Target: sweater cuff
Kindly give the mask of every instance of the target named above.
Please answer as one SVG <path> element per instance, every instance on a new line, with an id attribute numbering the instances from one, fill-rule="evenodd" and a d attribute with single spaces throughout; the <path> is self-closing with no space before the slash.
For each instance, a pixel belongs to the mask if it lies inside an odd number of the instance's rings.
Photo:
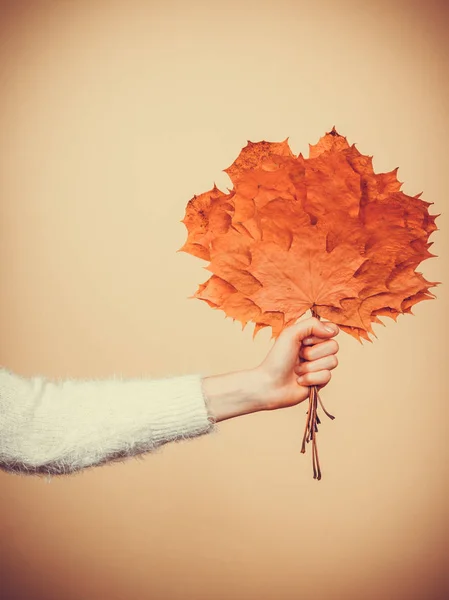
<path id="1" fill-rule="evenodd" d="M 203 374 L 195 374 L 162 379 L 158 379 L 158 392 L 159 398 L 156 411 L 152 409 L 152 404 L 148 403 L 149 417 L 147 425 L 151 432 L 151 439 L 155 447 L 166 442 L 195 437 L 208 432 L 214 429 L 215 419 L 208 411 L 206 399 L 203 389 Z"/>

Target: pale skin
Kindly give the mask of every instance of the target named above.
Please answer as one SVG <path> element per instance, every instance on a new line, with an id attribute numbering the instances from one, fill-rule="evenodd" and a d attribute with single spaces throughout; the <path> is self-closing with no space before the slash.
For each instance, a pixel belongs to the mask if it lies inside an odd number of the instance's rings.
<path id="1" fill-rule="evenodd" d="M 302 402 L 309 397 L 309 387 L 315 385 L 321 388 L 327 385 L 331 378 L 331 372 L 338 364 L 337 353 L 340 347 L 334 337 L 340 332 L 337 325 L 312 317 L 285 328 L 276 340 L 265 359 L 256 368 L 203 378 L 203 388 L 209 413 L 217 422 L 243 415 L 266 410 L 272 410 L 294 406 Z"/>

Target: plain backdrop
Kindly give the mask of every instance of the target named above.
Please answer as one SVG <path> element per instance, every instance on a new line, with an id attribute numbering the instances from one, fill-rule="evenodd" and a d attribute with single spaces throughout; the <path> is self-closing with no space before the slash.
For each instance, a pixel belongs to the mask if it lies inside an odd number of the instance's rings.
<path id="1" fill-rule="evenodd" d="M 431 214 L 439 213 L 432 251 L 439 256 L 426 261 L 418 268 L 429 281 L 441 281 L 434 300 L 419 303 L 411 314 L 374 326 L 378 339 L 362 345 L 342 332 L 338 338 L 340 363 L 322 397 L 336 421 L 324 421 L 318 437 L 324 480 L 312 481 L 310 453 L 300 454 L 306 406 L 250 415 L 218 424 L 218 434 L 170 445 L 143 460 L 92 469 L 76 476 L 51 480 L 0 473 L 0 596 L 6 600 L 272 600 L 442 600 L 448 597 L 448 348 L 447 233 L 449 108 L 447 2 L 428 1 L 177 0 L 13 0 L 0 2 L 0 345 L 0 363 L 25 376 L 97 378 L 219 373 L 256 366 L 272 346 L 268 328 L 252 339 L 252 325 L 245 328 L 198 300 L 187 299 L 209 275 L 204 261 L 177 251 L 187 238 L 182 220 L 188 199 L 217 185 L 223 191 L 232 184 L 224 172 L 248 141 L 288 141 L 294 153 L 304 152 L 333 126 L 364 154 L 373 155 L 377 173 L 398 168 L 404 191 L 433 203 Z"/>

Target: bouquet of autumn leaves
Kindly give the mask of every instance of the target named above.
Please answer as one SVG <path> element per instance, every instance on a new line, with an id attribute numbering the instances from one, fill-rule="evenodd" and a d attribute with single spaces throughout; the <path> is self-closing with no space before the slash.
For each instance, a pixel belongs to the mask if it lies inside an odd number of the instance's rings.
<path id="1" fill-rule="evenodd" d="M 399 314 L 412 313 L 412 306 L 423 300 L 436 297 L 428 290 L 439 283 L 427 281 L 415 268 L 425 259 L 431 257 L 429 235 L 436 230 L 435 220 L 438 215 L 430 215 L 427 208 L 431 204 L 420 199 L 421 194 L 411 197 L 402 192 L 396 169 L 387 173 L 374 173 L 371 157 L 362 154 L 333 128 L 314 145 L 310 145 L 309 158 L 293 154 L 288 143 L 248 142 L 232 165 L 225 170 L 234 187 L 225 194 L 216 187 L 188 201 L 184 221 L 189 236 L 181 250 L 209 262 L 210 279 L 200 285 L 194 296 L 245 326 L 251 321 L 255 324 L 253 338 L 261 328 L 271 327 L 273 339 L 307 312 L 336 323 L 340 329 L 360 341 L 374 334 L 372 323 L 384 324 L 379 317 L 390 317 L 396 321 Z M 318 390 L 311 387 L 308 415 L 302 450 L 305 451 L 305 442 L 312 441 L 314 477 L 321 478 L 316 446 Z"/>

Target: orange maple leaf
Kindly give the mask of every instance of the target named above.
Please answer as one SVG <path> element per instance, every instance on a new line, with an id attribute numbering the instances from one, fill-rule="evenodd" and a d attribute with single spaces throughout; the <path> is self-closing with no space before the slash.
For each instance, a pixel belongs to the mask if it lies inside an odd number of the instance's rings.
<path id="1" fill-rule="evenodd" d="M 226 194 L 215 187 L 189 201 L 183 221 L 188 231 L 188 238 L 181 250 L 209 261 L 210 279 L 199 286 L 195 296 L 246 326 L 250 321 L 255 323 L 253 336 L 264 327 L 271 326 L 273 338 L 310 309 L 316 315 L 333 321 L 343 330 L 359 340 L 369 340 L 373 322 L 382 323 L 378 316 L 387 316 L 396 319 L 399 314 L 410 313 L 417 302 L 436 297 L 428 290 L 440 282 L 430 282 L 415 270 L 422 261 L 434 255 L 429 252 L 429 235 L 436 230 L 435 220 L 438 215 L 429 215 L 429 203 L 401 192 L 396 169 L 388 173 L 374 173 L 371 157 L 362 154 L 333 128 L 309 149 L 309 158 L 294 156 L 286 140 L 280 143 L 248 142 L 232 165 L 226 169 L 234 187 Z"/>

